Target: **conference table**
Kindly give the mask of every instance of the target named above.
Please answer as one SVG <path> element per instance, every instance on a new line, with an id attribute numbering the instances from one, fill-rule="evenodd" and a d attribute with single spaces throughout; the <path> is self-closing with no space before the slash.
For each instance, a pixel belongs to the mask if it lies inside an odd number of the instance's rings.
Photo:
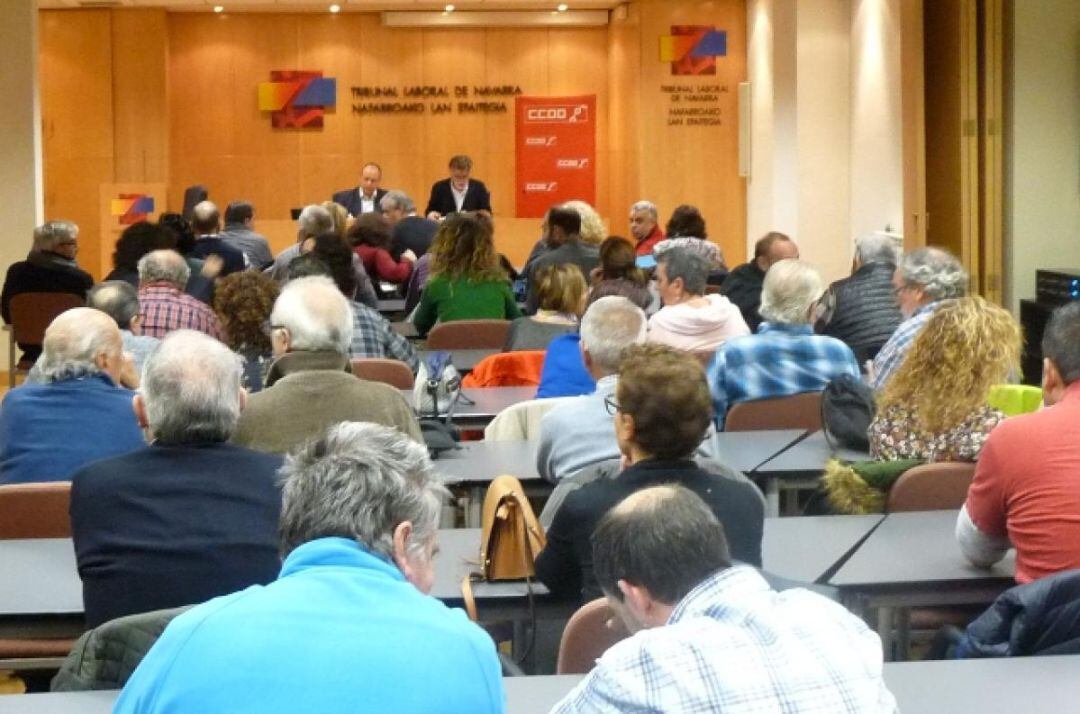
<path id="1" fill-rule="evenodd" d="M 823 431 L 819 430 L 812 433 L 758 465 L 752 475 L 764 481 L 768 516 L 777 516 L 780 512 L 782 492 L 794 493 L 799 489 L 816 488 L 828 460 L 834 458 L 844 461 L 863 461 L 871 458 L 867 452 L 835 447 L 829 444 Z"/>
<path id="2" fill-rule="evenodd" d="M 983 714 L 1057 714 L 1068 709 L 1068 702 L 1080 699 L 1080 655 L 1040 657 L 886 663 L 883 672 L 885 680 L 901 711 L 922 714 L 955 714 L 959 712 L 979 712 Z M 82 692 L 35 694 L 0 698 L 0 712 L 7 714 L 109 714 L 118 695 L 118 691 L 90 691 Z M 545 714 L 583 679 L 583 674 L 503 677 L 508 714 Z"/>
<path id="3" fill-rule="evenodd" d="M 532 400 L 536 393 L 536 386 L 524 387 L 498 387 L 464 388 L 460 391 L 465 398 L 458 400 L 453 409 L 451 420 L 456 425 L 468 428 L 476 428 L 485 426 L 501 411 L 520 402 Z M 401 390 L 402 395 L 410 404 L 414 404 L 413 390 Z M 446 418 L 445 410 L 439 417 Z"/>
<path id="4" fill-rule="evenodd" d="M 970 563 L 961 552 L 954 535 L 957 511 L 944 510 L 889 514 L 850 557 L 827 580 L 828 584 L 840 589 L 843 603 L 852 611 L 865 615 L 871 610 L 877 610 L 877 628 L 887 655 L 891 655 L 893 626 L 897 626 L 901 639 L 899 650 L 906 651 L 907 621 L 911 607 L 988 604 L 1002 592 L 1014 585 L 1015 553 L 1011 550 L 1003 560 L 990 568 L 981 568 Z"/>
<path id="5" fill-rule="evenodd" d="M 464 374 L 472 371 L 481 361 L 489 356 L 502 353 L 502 349 L 496 348 L 485 348 L 481 349 L 460 349 L 438 350 L 437 351 L 450 353 L 452 363 L 459 373 Z M 435 350 L 424 350 L 417 353 L 422 362 Z M 532 388 L 535 393 L 535 387 Z"/>

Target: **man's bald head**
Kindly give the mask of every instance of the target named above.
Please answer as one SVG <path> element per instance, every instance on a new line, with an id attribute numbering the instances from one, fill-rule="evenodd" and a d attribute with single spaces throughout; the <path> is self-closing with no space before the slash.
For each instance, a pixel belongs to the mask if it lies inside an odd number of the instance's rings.
<path id="1" fill-rule="evenodd" d="M 185 288 L 190 275 L 190 269 L 182 256 L 177 251 L 163 249 L 149 252 L 138 261 L 138 270 L 140 286 L 158 282 L 166 282 L 181 290 Z"/>
<path id="2" fill-rule="evenodd" d="M 122 358 L 122 337 L 118 326 L 112 318 L 99 310 L 88 308 L 73 308 L 56 317 L 46 330 L 43 342 L 43 351 L 38 363 L 38 370 L 46 383 L 101 373 L 107 373 L 114 381 L 118 381 Z"/>
<path id="3" fill-rule="evenodd" d="M 198 235 L 213 234 L 218 232 L 220 223 L 220 213 L 218 207 L 213 203 L 209 201 L 202 201 L 195 205 L 192 211 L 192 227 Z"/>
<path id="4" fill-rule="evenodd" d="M 287 332 L 287 351 L 332 351 L 347 356 L 353 333 L 353 321 L 351 307 L 333 280 L 323 276 L 313 276 L 290 281 L 283 290 L 275 303 L 271 316 L 271 325 L 275 331 L 281 329 Z M 280 336 L 274 335 L 276 341 Z"/>

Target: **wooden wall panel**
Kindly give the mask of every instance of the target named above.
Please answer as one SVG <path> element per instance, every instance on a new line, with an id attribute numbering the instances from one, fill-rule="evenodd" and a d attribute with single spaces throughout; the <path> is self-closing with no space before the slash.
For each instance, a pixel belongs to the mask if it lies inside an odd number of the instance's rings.
<path id="1" fill-rule="evenodd" d="M 166 13 L 163 9 L 146 10 L 118 10 L 111 13 L 113 115 L 114 181 L 122 183 L 165 182 L 168 174 L 168 130 L 167 81 L 168 51 Z"/>

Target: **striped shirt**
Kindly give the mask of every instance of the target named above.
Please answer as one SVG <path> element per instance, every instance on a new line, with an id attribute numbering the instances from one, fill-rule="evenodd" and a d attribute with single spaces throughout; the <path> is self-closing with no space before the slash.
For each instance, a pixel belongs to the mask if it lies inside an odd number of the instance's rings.
<path id="1" fill-rule="evenodd" d="M 224 333 L 217 317 L 208 305 L 186 294 L 171 284 L 163 281 L 159 281 L 139 287 L 140 310 L 143 317 L 142 327 L 144 335 L 157 338 L 163 338 L 171 331 L 182 329 L 190 329 L 202 332 L 224 342 Z"/>
<path id="2" fill-rule="evenodd" d="M 861 713 L 896 712 L 897 706 L 882 677 L 882 652 L 879 638 L 865 624 L 838 604 L 802 588 L 775 592 L 751 566 L 736 566 L 711 575 L 678 603 L 665 626 L 644 630 L 608 649 L 588 676 L 551 711 L 555 714 L 574 712 L 738 712 Z"/>
<path id="3" fill-rule="evenodd" d="M 766 322 L 759 327 L 757 334 L 731 339 L 720 347 L 709 368 L 709 378 L 718 428 L 722 429 L 727 409 L 740 402 L 822 391 L 829 382 L 846 373 L 860 380 L 860 371 L 851 349 L 841 341 L 831 337 L 813 334 L 809 324 L 792 325 Z"/>
<path id="4" fill-rule="evenodd" d="M 920 307 L 908 318 L 900 324 L 873 360 L 871 386 L 876 390 L 882 389 L 892 375 L 898 369 L 915 339 L 932 316 L 934 312 L 943 302 L 939 300 Z"/>

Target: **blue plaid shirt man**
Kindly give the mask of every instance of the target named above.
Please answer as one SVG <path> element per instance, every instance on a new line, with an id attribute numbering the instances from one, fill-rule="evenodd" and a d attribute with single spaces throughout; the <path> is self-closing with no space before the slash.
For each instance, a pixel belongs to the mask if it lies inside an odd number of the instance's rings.
<path id="1" fill-rule="evenodd" d="M 665 626 L 644 630 L 608 649 L 588 676 L 552 710 L 553 714 L 592 712 L 816 712 L 834 714 L 840 712 L 880 713 L 897 711 L 896 701 L 884 684 L 880 639 L 865 624 L 838 604 L 801 588 L 775 592 L 751 566 L 737 566 L 722 570 L 702 582 L 678 603 Z"/>
<path id="2" fill-rule="evenodd" d="M 883 346 L 873 361 L 870 384 L 873 389 L 878 390 L 882 388 L 900 366 L 913 342 L 937 309 L 944 301 L 938 300 L 922 306 L 915 310 L 911 316 L 901 323 Z"/>
<path id="3" fill-rule="evenodd" d="M 412 346 L 406 338 L 396 333 L 389 322 L 377 311 L 363 304 L 351 301 L 354 320 L 354 330 L 349 352 L 350 358 L 380 358 L 395 359 L 406 363 L 415 375 L 419 365 L 419 360 Z"/>
<path id="4" fill-rule="evenodd" d="M 757 334 L 731 339 L 719 348 L 709 368 L 709 380 L 718 427 L 722 430 L 727 410 L 738 402 L 787 396 L 808 392 L 822 391 L 829 382 L 846 373 L 860 379 L 860 371 L 853 353 L 847 345 L 835 338 L 813 334 L 810 325 L 766 322 L 760 326 Z"/>

